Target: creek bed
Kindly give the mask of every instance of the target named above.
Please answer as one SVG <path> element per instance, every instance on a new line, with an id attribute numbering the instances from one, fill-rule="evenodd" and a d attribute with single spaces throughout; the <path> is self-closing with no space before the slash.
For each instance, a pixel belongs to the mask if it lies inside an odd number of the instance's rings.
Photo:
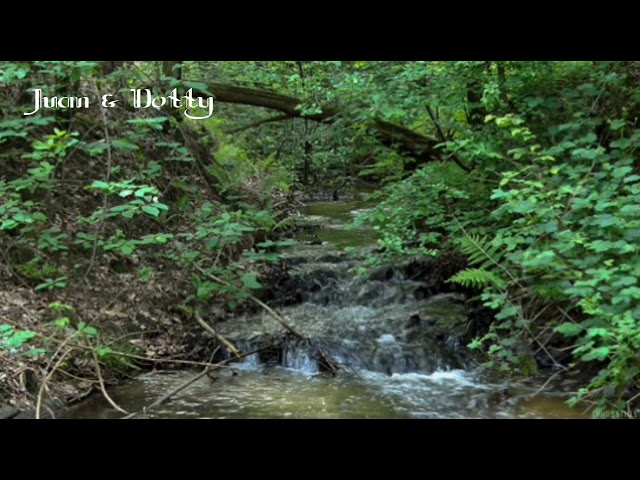
<path id="1" fill-rule="evenodd" d="M 177 395 L 170 401 L 143 414 L 140 418 L 585 418 L 585 414 L 566 405 L 565 401 L 577 387 L 569 380 L 533 397 L 545 378 L 511 382 L 494 378 L 468 361 L 463 346 L 455 344 L 455 336 L 444 335 L 467 316 L 464 304 L 457 294 L 419 295 L 421 284 L 396 268 L 374 271 L 364 275 L 356 273 L 363 263 L 340 253 L 346 247 L 368 247 L 375 243 L 377 233 L 371 229 L 350 230 L 346 228 L 352 219 L 372 204 L 359 200 L 337 202 L 314 202 L 301 210 L 301 220 L 308 226 L 298 237 L 300 244 L 287 255 L 291 274 L 291 288 L 301 291 L 301 302 L 278 309 L 288 322 L 311 338 L 345 368 L 335 377 L 321 373 L 309 349 L 294 342 L 284 347 L 276 366 L 254 354 L 248 361 L 217 371 L 215 380 L 205 377 Z M 150 372 L 109 391 L 114 400 L 128 411 L 139 411 L 193 376 L 195 372 L 183 370 L 175 372 Z M 252 351 L 265 337 L 276 335 L 283 329 L 263 311 L 220 324 L 218 330 L 246 351 Z M 123 416 L 96 395 L 63 413 L 62 418 L 117 418 Z"/>

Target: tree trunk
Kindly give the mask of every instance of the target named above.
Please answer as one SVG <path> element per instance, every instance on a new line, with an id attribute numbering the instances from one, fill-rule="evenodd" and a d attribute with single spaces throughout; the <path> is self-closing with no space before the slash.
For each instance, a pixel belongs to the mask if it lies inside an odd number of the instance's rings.
<path id="1" fill-rule="evenodd" d="M 509 107 L 509 100 L 508 93 L 506 89 L 506 81 L 507 83 L 506 75 L 506 71 L 505 67 L 504 62 L 497 62 L 497 68 L 498 84 L 500 89 L 500 93 L 501 99 L 505 105 L 505 107 Z"/>

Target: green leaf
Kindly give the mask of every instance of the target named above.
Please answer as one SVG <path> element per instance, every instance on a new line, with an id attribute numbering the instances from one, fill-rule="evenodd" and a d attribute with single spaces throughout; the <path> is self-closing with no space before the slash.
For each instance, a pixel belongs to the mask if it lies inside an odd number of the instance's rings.
<path id="1" fill-rule="evenodd" d="M 72 320 L 68 317 L 62 317 L 51 322 L 51 324 L 57 327 L 62 330 L 63 330 L 70 325 L 71 321 Z"/>
<path id="2" fill-rule="evenodd" d="M 135 196 L 139 198 L 143 198 L 148 195 L 153 195 L 158 193 L 156 188 L 152 187 L 142 187 L 135 192 Z"/>
<path id="3" fill-rule="evenodd" d="M 208 90 L 208 86 L 206 83 L 189 81 L 184 81 L 186 82 L 183 82 L 186 87 L 191 88 L 192 88 L 197 91 L 204 93 L 209 96 L 214 97 L 216 97 Z"/>
<path id="4" fill-rule="evenodd" d="M 82 333 L 92 336 L 96 336 L 98 335 L 98 331 L 93 327 L 87 326 L 83 328 L 82 329 Z"/>
<path id="5" fill-rule="evenodd" d="M 599 150 L 591 149 L 580 148 L 573 151 L 572 154 L 575 158 L 584 160 L 591 161 L 597 158 L 599 154 Z"/>
<path id="6" fill-rule="evenodd" d="M 103 357 L 105 357 L 111 354 L 113 351 L 111 348 L 107 347 L 102 347 L 97 350 L 97 355 L 102 358 Z"/>
<path id="7" fill-rule="evenodd" d="M 621 215 L 627 216 L 631 217 L 640 216 L 640 206 L 638 205 L 625 205 L 619 211 Z"/>
<path id="8" fill-rule="evenodd" d="M 154 117 L 156 118 L 144 119 L 136 119 L 128 120 L 127 123 L 134 125 L 141 126 L 145 126 L 151 128 L 155 130 L 161 131 L 163 128 L 162 124 L 169 119 L 166 117 Z"/>
<path id="9" fill-rule="evenodd" d="M 605 328 L 590 328 L 587 333 L 587 337 L 589 338 L 600 337 L 605 337 L 610 336 L 610 335 L 609 331 Z"/>
<path id="10" fill-rule="evenodd" d="M 522 308 L 518 305 L 507 305 L 496 315 L 496 319 L 502 320 L 516 316 L 521 312 Z"/>
<path id="11" fill-rule="evenodd" d="M 109 189 L 109 183 L 102 181 L 95 181 L 91 184 L 90 188 L 106 190 L 107 189 Z"/>
<path id="12" fill-rule="evenodd" d="M 532 203 L 528 201 L 524 201 L 516 204 L 512 207 L 512 211 L 516 213 L 525 214 L 535 211 L 535 205 Z"/>
<path id="13" fill-rule="evenodd" d="M 256 278 L 256 274 L 254 273 L 246 273 L 241 276 L 242 281 L 245 288 L 252 289 L 259 289 L 263 288 L 262 284 L 259 283 Z"/>
<path id="14" fill-rule="evenodd" d="M 142 207 L 142 210 L 146 213 L 154 217 L 158 217 L 160 213 L 160 210 L 153 206 L 147 205 Z"/>
<path id="15" fill-rule="evenodd" d="M 590 351 L 580 358 L 584 361 L 590 361 L 597 360 L 601 361 L 606 359 L 609 356 L 610 350 L 608 347 L 600 347 Z"/>
<path id="16" fill-rule="evenodd" d="M 266 240 L 268 241 L 261 242 L 257 244 L 258 247 L 263 248 L 268 248 L 272 247 L 276 245 L 276 242 L 270 240 Z"/>
<path id="17" fill-rule="evenodd" d="M 616 178 L 620 178 L 624 177 L 633 171 L 632 167 L 625 166 L 627 167 L 619 167 L 614 169 L 613 172 L 613 177 Z"/>
<path id="18" fill-rule="evenodd" d="M 138 146 L 125 139 L 123 139 L 113 140 L 112 145 L 115 150 L 122 151 L 136 151 L 140 149 Z"/>
<path id="19" fill-rule="evenodd" d="M 576 336 L 583 332 L 584 328 L 574 323 L 566 322 L 555 328 L 555 331 L 567 337 L 571 337 Z"/>

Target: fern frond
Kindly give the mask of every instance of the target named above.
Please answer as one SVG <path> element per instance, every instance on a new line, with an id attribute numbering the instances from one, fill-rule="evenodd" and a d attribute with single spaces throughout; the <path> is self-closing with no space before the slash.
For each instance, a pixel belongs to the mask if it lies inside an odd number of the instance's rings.
<path id="1" fill-rule="evenodd" d="M 505 288 L 506 282 L 497 273 L 481 268 L 468 268 L 458 273 L 448 280 L 448 282 L 457 283 L 467 288 L 476 288 L 481 289 L 490 286 L 494 286 L 500 289 Z"/>
<path id="2" fill-rule="evenodd" d="M 471 265 L 479 265 L 479 268 L 484 269 L 488 268 L 491 265 L 499 264 L 503 255 L 498 246 L 492 245 L 492 242 L 490 238 L 486 236 L 482 237 L 477 235 L 469 235 L 459 239 L 460 248 L 461 252 L 467 256 Z"/>
<path id="3" fill-rule="evenodd" d="M 501 262 L 504 256 L 504 251 L 498 246 L 493 244 L 492 240 L 488 236 L 470 235 L 456 218 L 455 220 L 465 236 L 459 239 L 460 249 L 468 258 L 471 265 L 479 265 L 478 269 L 467 269 L 470 271 L 475 270 L 479 271 L 492 272 L 495 278 L 500 278 L 501 285 L 495 284 L 499 288 L 505 288 L 507 283 L 494 267 L 496 267 L 508 277 L 509 281 L 520 286 L 520 284 L 516 278 Z"/>

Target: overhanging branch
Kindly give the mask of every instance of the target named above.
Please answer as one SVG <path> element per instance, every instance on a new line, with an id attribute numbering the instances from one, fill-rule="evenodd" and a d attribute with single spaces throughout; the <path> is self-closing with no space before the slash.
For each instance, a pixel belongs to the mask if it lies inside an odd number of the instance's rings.
<path id="1" fill-rule="evenodd" d="M 331 123 L 341 112 L 338 108 L 330 106 L 322 106 L 321 112 L 303 116 L 301 106 L 303 102 L 296 98 L 274 92 L 217 83 L 209 83 L 208 88 L 218 102 L 256 106 L 278 111 L 289 117 L 303 117 L 314 121 Z M 413 157 L 421 163 L 440 159 L 441 155 L 436 146 L 438 142 L 434 139 L 424 136 L 404 127 L 379 119 L 373 119 L 371 127 L 381 142 L 385 145 L 398 148 L 402 152 Z"/>

